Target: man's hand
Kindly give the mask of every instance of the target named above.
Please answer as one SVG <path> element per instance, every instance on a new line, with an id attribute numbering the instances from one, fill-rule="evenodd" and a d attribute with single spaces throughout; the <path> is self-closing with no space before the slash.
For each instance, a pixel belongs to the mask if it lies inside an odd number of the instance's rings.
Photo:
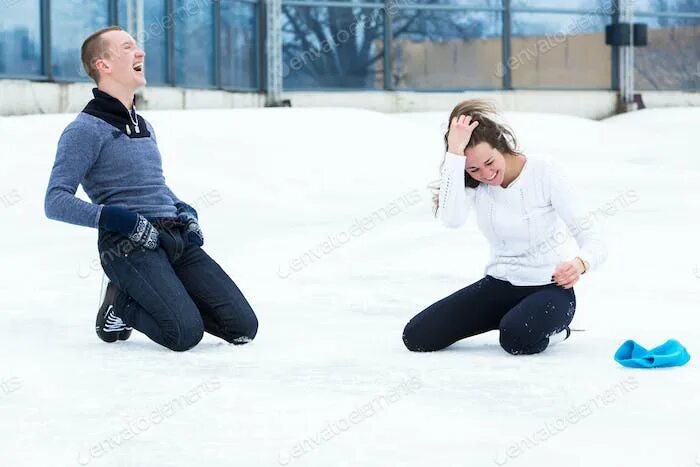
<path id="1" fill-rule="evenodd" d="M 138 246 L 151 250 L 157 249 L 159 245 L 159 234 L 157 230 L 146 218 L 139 214 L 122 207 L 105 205 L 102 209 L 98 223 L 100 227 L 106 230 L 119 233 L 125 236 Z"/>
<path id="2" fill-rule="evenodd" d="M 183 202 L 179 202 L 176 204 L 177 210 L 177 219 L 185 228 L 188 241 L 201 247 L 204 243 L 203 234 L 198 223 L 198 216 L 196 210 L 191 206 Z"/>
<path id="3" fill-rule="evenodd" d="M 578 281 L 581 275 L 584 271 L 584 265 L 580 259 L 576 258 L 570 261 L 560 263 L 555 269 L 552 279 L 559 285 L 566 289 L 572 288 Z"/>

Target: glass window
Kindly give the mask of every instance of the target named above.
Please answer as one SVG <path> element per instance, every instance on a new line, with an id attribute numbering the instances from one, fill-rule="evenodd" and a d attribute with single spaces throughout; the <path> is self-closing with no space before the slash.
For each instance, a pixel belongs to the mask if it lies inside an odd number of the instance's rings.
<path id="1" fill-rule="evenodd" d="M 337 7 L 316 7 L 283 5 L 282 25 L 283 39 L 283 84 L 286 89 L 315 88 L 353 88 L 364 89 L 383 88 L 383 29 L 382 10 L 373 8 Z"/>
<path id="2" fill-rule="evenodd" d="M 514 8 L 545 8 L 576 9 L 586 11 L 596 11 L 605 12 L 605 14 L 612 14 L 616 5 L 618 4 L 620 0 L 511 0 L 511 6 Z"/>
<path id="3" fill-rule="evenodd" d="M 611 67 L 612 55 L 611 47 L 605 44 L 604 30 L 611 17 L 591 14 L 578 15 L 537 13 L 513 13 L 511 53 L 507 60 L 507 66 L 511 72 L 513 88 L 611 89 Z"/>
<path id="4" fill-rule="evenodd" d="M 109 0 L 94 0 L 89 2 L 57 1 L 51 1 L 51 34 L 52 42 L 51 53 L 52 71 L 55 78 L 61 80 L 88 80 L 87 75 L 83 69 L 80 56 L 80 48 L 85 38 L 93 32 L 109 25 Z"/>
<path id="5" fill-rule="evenodd" d="M 175 52 L 176 84 L 185 86 L 206 88 L 214 86 L 214 11 L 213 2 L 206 2 L 187 0 L 176 0 L 173 14 L 175 26 Z M 170 19 L 166 21 L 165 28 L 169 27 Z"/>
<path id="6" fill-rule="evenodd" d="M 38 75 L 42 74 L 41 49 L 40 2 L 36 0 L 19 2 L 15 1 L 5 2 L 0 15 L 0 74 L 21 75 Z"/>
<path id="7" fill-rule="evenodd" d="M 392 78 L 394 87 L 413 89 L 435 89 L 502 88 L 502 13 L 497 11 L 492 12 L 443 10 L 401 10 L 393 17 L 392 28 L 394 34 L 392 56 Z"/>
<path id="8" fill-rule="evenodd" d="M 149 84 L 166 84 L 168 80 L 168 31 L 166 27 L 168 20 L 166 2 L 162 0 L 151 0 L 145 2 L 144 11 L 144 31 L 141 40 L 144 44 L 146 55 L 146 77 Z"/>
<path id="9" fill-rule="evenodd" d="M 246 89 L 258 87 L 258 63 L 257 59 L 258 53 L 258 8 L 256 3 L 231 0 L 222 0 L 221 5 L 221 73 L 222 87 L 227 88 Z"/>
<path id="10" fill-rule="evenodd" d="M 450 5 L 448 6 L 459 5 L 474 8 L 490 8 L 501 9 L 503 6 L 503 0 L 391 0 L 400 8 L 410 8 L 411 5 L 421 5 L 425 4 L 438 6 L 439 5 Z"/>
<path id="11" fill-rule="evenodd" d="M 642 90 L 673 90 L 700 91 L 700 17 L 692 18 L 664 17 L 636 17 L 635 21 L 648 24 L 647 39 L 649 45 L 641 47 L 635 47 L 634 63 L 635 67 L 635 88 Z"/>
<path id="12" fill-rule="evenodd" d="M 635 11 L 642 12 L 672 12 L 695 13 L 700 13 L 700 1 L 696 0 L 635 0 L 633 4 Z"/>
<path id="13" fill-rule="evenodd" d="M 146 52 L 146 76 L 148 84 L 166 84 L 168 72 L 168 57 L 167 52 L 168 32 L 165 26 L 168 20 L 166 0 L 149 0 L 144 2 L 144 30 L 141 36 L 136 38 Z M 128 31 L 128 0 L 118 0 L 118 11 L 119 25 Z"/>
<path id="14" fill-rule="evenodd" d="M 402 7 L 407 8 L 413 5 L 419 4 L 420 5 L 426 4 L 433 5 L 462 5 L 475 8 L 502 8 L 503 4 L 503 0 L 391 0 L 391 3 L 400 8 Z M 307 0 L 311 2 L 316 1 L 326 3 L 329 1 L 348 4 L 359 3 L 377 3 L 381 5 L 385 4 L 385 0 Z M 283 4 L 286 3 L 286 0 L 282 0 Z"/>
<path id="15" fill-rule="evenodd" d="M 306 0 L 309 2 L 317 2 L 322 3 L 335 2 L 347 4 L 356 3 L 374 3 L 383 4 L 384 0 Z M 287 0 L 282 0 L 282 4 L 287 3 Z M 400 1 L 405 1 L 407 0 L 397 0 Z M 409 0 L 408 1 L 413 1 Z"/>
<path id="16" fill-rule="evenodd" d="M 129 0 L 118 0 L 117 5 L 118 25 L 128 31 L 128 6 Z"/>

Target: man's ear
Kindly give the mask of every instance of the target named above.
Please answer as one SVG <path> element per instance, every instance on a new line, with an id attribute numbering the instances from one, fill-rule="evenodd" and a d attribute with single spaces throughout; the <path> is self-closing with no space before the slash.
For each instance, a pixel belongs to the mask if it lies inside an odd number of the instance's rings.
<path id="1" fill-rule="evenodd" d="M 111 69 L 107 63 L 101 58 L 99 58 L 95 60 L 94 65 L 95 69 L 98 70 L 100 74 L 109 74 L 111 73 Z"/>

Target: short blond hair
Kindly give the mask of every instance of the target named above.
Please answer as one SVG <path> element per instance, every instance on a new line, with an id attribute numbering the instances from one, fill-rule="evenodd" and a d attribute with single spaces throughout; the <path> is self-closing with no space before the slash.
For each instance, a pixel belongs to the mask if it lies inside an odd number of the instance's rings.
<path id="1" fill-rule="evenodd" d="M 97 83 L 99 77 L 99 73 L 95 66 L 96 60 L 104 57 L 106 53 L 106 46 L 105 41 L 101 36 L 105 33 L 111 31 L 122 31 L 123 29 L 118 26 L 111 26 L 99 30 L 93 33 L 85 39 L 81 47 L 81 57 L 82 65 L 87 75 Z"/>

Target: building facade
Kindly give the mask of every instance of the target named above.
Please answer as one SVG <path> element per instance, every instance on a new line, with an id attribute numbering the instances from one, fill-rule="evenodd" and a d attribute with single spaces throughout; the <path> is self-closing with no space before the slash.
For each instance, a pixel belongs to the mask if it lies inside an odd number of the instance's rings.
<path id="1" fill-rule="evenodd" d="M 619 21 L 620 11 L 616 0 L 282 0 L 282 81 L 284 91 L 343 91 L 372 90 L 403 91 L 614 90 L 619 89 L 617 48 L 605 44 L 605 27 Z M 147 52 L 146 69 L 149 86 L 264 93 L 266 85 L 266 3 L 259 0 L 143 0 L 143 25 L 138 38 Z M 83 39 L 92 31 L 115 23 L 128 29 L 129 15 L 135 0 L 0 0 L 0 78 L 62 83 L 89 81 L 80 63 L 79 49 Z M 700 0 L 634 0 L 635 22 L 648 25 L 648 46 L 635 48 L 635 77 L 638 90 L 700 91 Z"/>

